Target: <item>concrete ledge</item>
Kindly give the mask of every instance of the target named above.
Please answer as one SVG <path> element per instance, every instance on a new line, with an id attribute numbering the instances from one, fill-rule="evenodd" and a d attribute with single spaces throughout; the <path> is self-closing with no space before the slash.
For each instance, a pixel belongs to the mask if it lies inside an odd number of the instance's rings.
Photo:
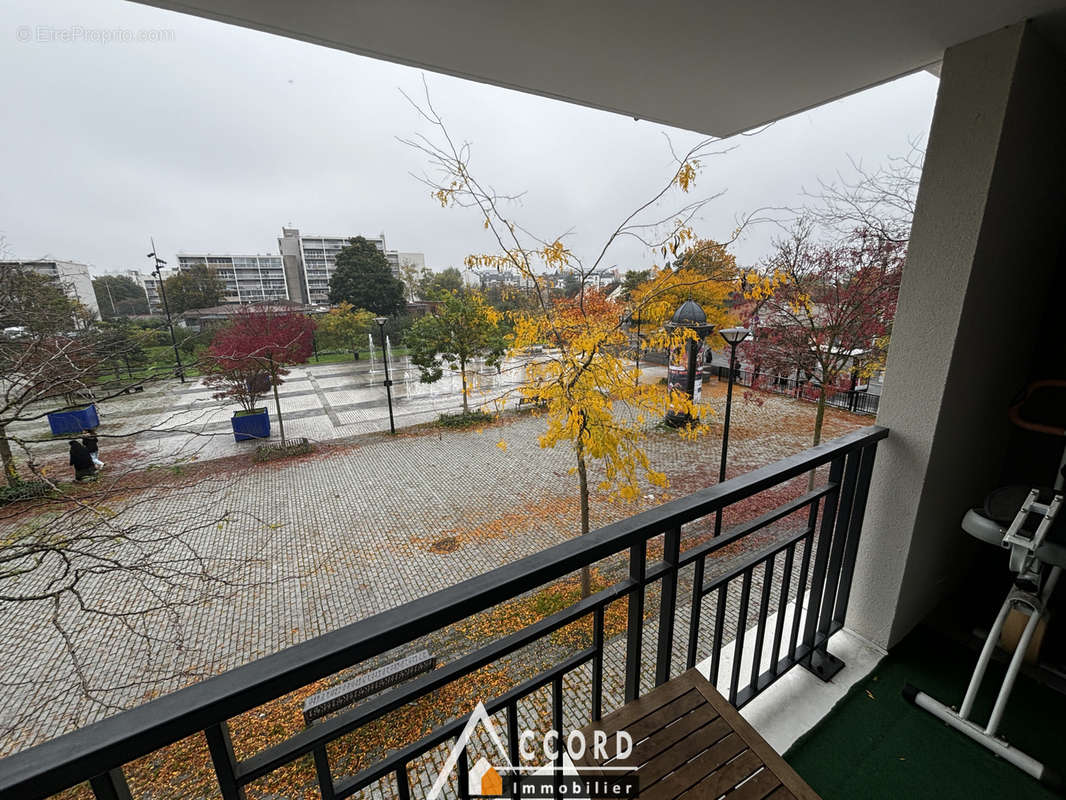
<path id="1" fill-rule="evenodd" d="M 855 683 L 870 674 L 887 652 L 846 628 L 831 636 L 828 648 L 831 653 L 844 661 L 845 667 L 829 682 L 823 681 L 801 666 L 795 666 L 744 707 L 741 713 L 775 750 L 782 754 L 801 736 L 820 722 Z M 733 659 L 734 643 L 723 646 L 717 688 L 725 695 L 729 690 Z M 740 676 L 750 675 L 757 628 L 753 627 L 746 632 Z M 769 668 L 771 639 L 777 617 L 776 613 L 768 616 L 761 671 Z M 789 630 L 795 607 L 791 602 L 785 609 L 785 630 Z M 705 676 L 709 676 L 710 658 L 696 665 Z M 741 686 L 745 685 L 746 678 L 742 677 Z"/>

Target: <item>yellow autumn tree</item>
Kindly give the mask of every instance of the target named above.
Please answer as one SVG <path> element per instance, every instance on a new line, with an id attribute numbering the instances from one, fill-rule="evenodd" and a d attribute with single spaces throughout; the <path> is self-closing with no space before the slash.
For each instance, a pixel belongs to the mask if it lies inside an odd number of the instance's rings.
<path id="1" fill-rule="evenodd" d="M 353 353 L 356 359 L 362 346 L 367 344 L 367 336 L 373 326 L 374 313 L 363 309 L 357 309 L 347 302 L 341 302 L 320 319 L 318 323 L 317 335 L 320 342 L 328 347 L 342 348 Z"/>
<path id="2" fill-rule="evenodd" d="M 527 381 L 521 393 L 544 404 L 547 427 L 538 442 L 543 447 L 567 446 L 572 450 L 580 504 L 581 534 L 589 532 L 590 464 L 600 465 L 602 475 L 596 486 L 610 497 L 636 499 L 642 478 L 654 485 L 666 486 L 666 476 L 651 465 L 644 447 L 650 424 L 659 420 L 669 408 L 692 417 L 696 424 L 682 434 L 693 436 L 702 433 L 705 410 L 684 394 L 635 380 L 634 368 L 624 354 L 627 342 L 625 327 L 629 314 L 659 301 L 661 292 L 652 287 L 637 308 L 622 306 L 586 284 L 620 238 L 636 238 L 656 254 L 679 253 L 696 240 L 689 222 L 713 197 L 689 199 L 703 158 L 713 153 L 714 139 L 704 140 L 676 159 L 675 169 L 655 195 L 622 220 L 588 262 L 569 249 L 561 239 L 539 239 L 507 214 L 506 207 L 518 195 L 501 195 L 470 172 L 470 144 L 457 145 L 427 96 L 425 104 L 411 103 L 433 130 L 432 138 L 423 136 L 403 141 L 425 154 L 434 172 L 423 179 L 441 206 L 472 210 L 498 245 L 494 252 L 469 255 L 465 261 L 467 268 L 518 272 L 522 281 L 533 286 L 534 310 L 514 312 L 514 352 L 539 352 L 527 365 Z M 581 289 L 567 300 L 549 289 L 547 274 L 575 276 Z M 694 334 L 683 330 L 657 332 L 656 345 L 682 347 Z M 658 288 L 678 287 L 673 271 L 662 271 Z M 590 592 L 590 573 L 582 569 L 582 597 Z M 676 206 L 671 214 L 648 217 L 670 201 Z"/>
<path id="3" fill-rule="evenodd" d="M 636 287 L 631 294 L 631 307 L 638 312 L 643 326 L 653 331 L 661 328 L 671 317 L 680 304 L 689 299 L 696 300 L 707 314 L 707 322 L 719 330 L 734 323 L 736 319 L 728 303 L 737 287 L 737 276 L 735 272 L 728 278 L 709 278 L 703 273 L 688 268 L 676 269 L 668 267 L 654 269 L 649 279 Z"/>

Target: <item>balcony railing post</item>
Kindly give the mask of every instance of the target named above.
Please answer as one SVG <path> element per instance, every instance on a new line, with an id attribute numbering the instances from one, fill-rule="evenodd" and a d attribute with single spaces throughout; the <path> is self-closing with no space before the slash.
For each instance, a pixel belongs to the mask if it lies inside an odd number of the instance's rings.
<path id="1" fill-rule="evenodd" d="M 595 654 L 591 663 L 592 677 L 592 704 L 591 709 L 592 721 L 599 721 L 602 716 L 602 690 L 603 668 L 604 630 L 604 608 L 601 604 L 595 609 L 593 625 L 593 646 Z"/>
<path id="2" fill-rule="evenodd" d="M 397 769 L 395 774 L 396 778 L 397 788 L 398 800 L 410 800 L 410 787 L 406 764 Z"/>
<path id="3" fill-rule="evenodd" d="M 765 562 L 763 581 L 758 614 L 758 619 L 753 654 L 753 660 L 750 678 L 750 684 L 753 695 L 760 691 L 759 680 L 769 608 L 773 579 L 775 556 L 771 555 Z M 771 659 L 771 667 L 773 664 L 773 659 Z M 783 611 L 779 608 L 779 614 Z"/>
<path id="4" fill-rule="evenodd" d="M 784 630 L 784 626 L 788 604 L 796 545 L 794 543 L 787 548 L 782 573 L 782 577 L 779 596 L 777 618 L 775 625 L 770 666 L 774 678 L 780 674 L 780 651 Z M 794 617 L 798 617 L 798 607 L 794 612 Z"/>
<path id="5" fill-rule="evenodd" d="M 334 800 L 335 795 L 333 778 L 328 755 L 326 748 L 324 746 L 315 748 L 313 752 L 313 759 L 320 792 L 322 800 Z"/>
<path id="6" fill-rule="evenodd" d="M 728 697 L 730 704 L 736 705 L 739 688 L 739 683 L 747 624 L 747 619 L 750 602 L 753 566 L 743 572 L 740 603 L 735 640 L 733 646 L 731 677 Z"/>
<path id="7" fill-rule="evenodd" d="M 807 591 L 807 576 L 810 572 L 811 552 L 814 548 L 814 531 L 818 521 L 818 506 L 811 506 L 811 520 L 809 531 L 803 540 L 803 559 L 800 563 L 800 577 L 796 582 L 796 606 L 792 616 L 792 634 L 789 638 L 789 663 L 790 667 L 800 659 L 798 652 L 803 643 L 800 637 L 800 622 L 803 618 L 804 595 Z"/>
<path id="8" fill-rule="evenodd" d="M 245 800 L 245 794 L 242 786 L 238 784 L 236 775 L 237 769 L 237 764 L 228 727 L 225 721 L 207 728 L 204 732 L 221 792 L 223 800 Z"/>
<path id="9" fill-rule="evenodd" d="M 810 548 L 814 551 L 814 570 L 807 598 L 803 642 L 803 648 L 806 654 L 801 662 L 805 667 L 826 680 L 831 677 L 819 671 L 818 666 L 826 667 L 821 660 L 821 656 L 815 657 L 816 628 L 824 590 L 834 529 L 837 519 L 838 501 L 843 493 L 843 489 L 828 496 L 823 511 L 818 537 L 810 539 Z M 844 472 L 844 457 L 838 457 L 832 462 L 828 479 L 831 484 L 840 485 Z M 821 651 L 827 656 L 824 646 Z"/>
<path id="10" fill-rule="evenodd" d="M 712 641 L 712 651 L 710 673 L 709 679 L 712 684 L 716 684 L 718 679 L 721 661 L 721 653 L 724 635 L 726 605 L 728 593 L 728 582 L 719 585 L 716 596 L 715 625 Z"/>
<path id="11" fill-rule="evenodd" d="M 854 501 L 849 528 L 849 534 L 839 578 L 839 585 L 833 617 L 834 625 L 843 626 L 847 609 L 859 544 L 877 446 L 876 442 L 862 449 Z"/>
<path id="12" fill-rule="evenodd" d="M 694 567 L 690 612 L 688 646 L 686 662 L 686 669 L 691 669 L 695 666 L 697 658 L 699 633 L 702 609 L 704 576 L 705 568 L 705 559 L 701 557 L 696 560 Z"/>
<path id="13" fill-rule="evenodd" d="M 833 632 L 832 619 L 846 544 L 851 535 L 853 509 L 861 454 L 853 451 L 847 457 L 843 482 L 830 551 L 823 591 L 816 595 L 810 610 L 818 610 L 818 617 L 814 648 L 810 655 L 808 668 L 817 676 L 828 681 L 844 667 L 843 661 L 828 652 L 826 645 L 829 637 Z"/>
<path id="14" fill-rule="evenodd" d="M 131 800 L 131 794 L 121 768 L 116 768 L 90 779 L 90 786 L 97 800 Z"/>
<path id="15" fill-rule="evenodd" d="M 508 755 L 513 768 L 520 766 L 519 739 L 518 714 L 517 702 L 513 702 L 507 705 Z M 513 780 L 521 773 L 512 773 L 511 794 L 512 800 L 517 800 L 519 788 L 517 780 Z"/>
<path id="16" fill-rule="evenodd" d="M 457 761 L 458 785 L 458 793 L 460 800 L 470 800 L 470 781 L 468 757 L 468 750 L 469 744 L 463 746 L 459 753 Z"/>
<path id="17" fill-rule="evenodd" d="M 829 637 L 833 613 L 844 557 L 845 547 L 851 535 L 853 524 L 853 511 L 861 457 L 861 453 L 855 452 L 847 457 L 843 487 L 832 544 L 826 582 L 821 604 L 818 622 L 818 637 L 822 642 Z"/>
<path id="18" fill-rule="evenodd" d="M 624 698 L 627 703 L 639 697 L 640 689 L 642 645 L 643 641 L 644 583 L 646 574 L 646 540 L 642 539 L 630 548 L 630 578 L 636 584 L 628 596 L 627 644 L 625 687 Z"/>
<path id="19" fill-rule="evenodd" d="M 663 561 L 669 568 L 662 578 L 661 590 L 655 686 L 661 685 L 669 680 L 673 651 L 673 641 L 681 531 L 679 526 L 668 531 L 664 537 L 664 546 Z"/>
<path id="20" fill-rule="evenodd" d="M 552 727 L 556 734 L 555 785 L 557 791 L 563 768 L 566 737 L 564 732 L 563 683 L 562 674 L 557 674 L 552 683 Z"/>

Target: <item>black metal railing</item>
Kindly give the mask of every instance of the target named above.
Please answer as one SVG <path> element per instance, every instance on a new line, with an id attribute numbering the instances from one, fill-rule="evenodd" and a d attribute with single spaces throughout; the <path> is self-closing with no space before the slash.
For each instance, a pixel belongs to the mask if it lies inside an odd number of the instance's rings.
<path id="1" fill-rule="evenodd" d="M 604 658 L 611 644 L 624 645 L 624 703 L 639 697 L 643 685 L 659 685 L 684 668 L 706 663 L 712 681 L 740 708 L 791 668 L 800 664 L 825 677 L 839 666 L 825 648 L 829 637 L 843 626 L 877 443 L 889 434 L 886 428 L 869 427 L 566 542 L 464 582 L 310 640 L 0 760 L 0 798 L 42 799 L 88 780 L 97 799 L 130 797 L 123 766 L 194 734 L 204 733 L 222 798 L 241 798 L 247 785 L 311 753 L 320 794 L 325 800 L 348 797 L 376 783 L 403 800 L 412 796 L 408 766 L 437 746 L 456 740 L 467 720 L 456 718 L 355 774 L 336 774 L 343 769 L 330 761 L 326 746 L 393 711 L 581 620 L 592 620 L 591 643 L 485 704 L 488 713 L 505 712 L 511 761 L 518 764 L 518 702 L 550 685 L 552 726 L 562 734 L 564 679 L 577 670 L 589 670 L 589 715 L 593 721 L 604 713 Z M 228 721 L 327 676 L 366 662 L 460 621 L 614 556 L 629 559 L 626 574 L 605 588 L 549 616 L 306 729 L 241 761 L 235 756 Z M 700 539 L 683 551 L 683 526 L 759 496 L 778 503 L 710 538 Z M 611 603 L 625 599 L 628 606 L 625 630 L 609 643 L 604 614 Z M 725 558 L 729 550 L 768 528 L 777 532 L 764 547 Z M 465 749 L 457 765 L 462 798 L 470 766 Z M 687 611 L 687 639 L 676 660 L 674 639 Z M 648 564 L 649 542 L 662 543 L 662 559 Z M 656 637 L 655 656 L 645 660 L 645 635 Z M 726 615 L 731 608 L 736 616 L 730 643 Z M 648 598 L 658 599 L 658 613 L 645 614 Z M 815 469 L 820 480 L 809 484 L 805 477 Z M 714 615 L 702 613 L 706 603 L 713 603 Z M 783 502 L 781 490 L 794 488 Z M 690 574 L 688 597 L 682 591 Z M 801 524 L 778 525 L 799 518 Z"/>
<path id="2" fill-rule="evenodd" d="M 734 372 L 734 383 L 743 386 L 754 386 L 759 390 L 814 402 L 818 399 L 820 387 L 816 381 L 801 381 L 737 368 Z M 859 414 L 876 415 L 879 407 L 880 395 L 870 393 L 865 389 L 854 389 L 834 387 L 827 387 L 826 405 Z M 728 380 L 728 366 L 717 366 L 712 368 L 719 381 Z"/>

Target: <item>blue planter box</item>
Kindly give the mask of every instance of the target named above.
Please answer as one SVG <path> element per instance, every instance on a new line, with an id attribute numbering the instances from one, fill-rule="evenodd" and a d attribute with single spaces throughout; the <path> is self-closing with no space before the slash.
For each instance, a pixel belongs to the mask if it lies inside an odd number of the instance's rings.
<path id="1" fill-rule="evenodd" d="M 81 408 L 68 409 L 47 414 L 51 431 L 54 435 L 79 434 L 85 430 L 90 430 L 99 426 L 99 418 L 94 403 Z"/>
<path id="2" fill-rule="evenodd" d="M 235 441 L 241 441 L 261 439 L 268 439 L 270 435 L 270 422 L 267 408 L 260 408 L 251 413 L 234 414 L 231 419 Z"/>

